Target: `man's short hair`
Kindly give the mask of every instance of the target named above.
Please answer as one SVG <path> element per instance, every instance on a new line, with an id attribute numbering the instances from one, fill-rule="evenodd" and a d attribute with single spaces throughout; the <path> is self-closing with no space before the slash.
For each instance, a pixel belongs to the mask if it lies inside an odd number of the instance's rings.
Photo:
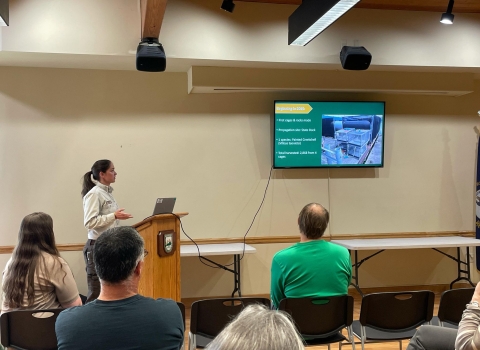
<path id="1" fill-rule="evenodd" d="M 93 250 L 93 256 L 98 277 L 103 281 L 110 283 L 119 283 L 131 276 L 139 261 L 143 257 L 144 247 L 144 242 L 142 238 L 134 228 L 127 226 L 122 226 L 109 229 L 102 233 L 96 241 Z"/>
<path id="2" fill-rule="evenodd" d="M 308 239 L 318 239 L 322 237 L 328 225 L 329 221 L 329 212 L 321 205 L 317 203 L 310 203 L 305 206 L 301 211 L 299 215 L 298 222 L 300 232 L 304 234 Z"/>

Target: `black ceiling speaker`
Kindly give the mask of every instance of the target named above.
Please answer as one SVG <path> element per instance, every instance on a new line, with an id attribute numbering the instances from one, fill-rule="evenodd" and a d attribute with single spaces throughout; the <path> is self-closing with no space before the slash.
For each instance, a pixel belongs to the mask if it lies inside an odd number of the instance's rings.
<path id="1" fill-rule="evenodd" d="M 228 12 L 232 13 L 234 11 L 235 5 L 233 2 L 233 0 L 225 0 L 222 2 L 221 9 L 222 9 Z"/>
<path id="2" fill-rule="evenodd" d="M 367 70 L 371 62 L 372 56 L 364 47 L 348 46 L 343 46 L 340 55 L 340 60 L 343 68 L 347 70 Z"/>
<path id="3" fill-rule="evenodd" d="M 156 38 L 144 38 L 139 44 L 137 48 L 136 61 L 136 67 L 138 71 L 155 72 L 161 72 L 165 71 L 166 67 L 166 56 L 163 47 Z"/>

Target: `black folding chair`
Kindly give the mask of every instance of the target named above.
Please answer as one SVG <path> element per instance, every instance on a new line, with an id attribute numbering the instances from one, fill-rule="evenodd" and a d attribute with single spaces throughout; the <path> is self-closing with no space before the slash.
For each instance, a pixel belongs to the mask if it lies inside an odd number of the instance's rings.
<path id="1" fill-rule="evenodd" d="M 13 311 L 2 314 L 0 318 L 1 336 L 1 344 L 6 347 L 14 349 L 27 350 L 52 350 L 57 349 L 57 342 L 55 330 L 55 322 L 58 314 L 65 309 L 45 309 L 43 310 L 25 310 Z"/>
<path id="2" fill-rule="evenodd" d="M 402 349 L 402 340 L 411 338 L 415 333 L 417 327 L 423 324 L 430 323 L 433 316 L 434 298 L 435 298 L 433 291 L 410 291 L 406 292 L 398 292 L 376 293 L 363 296 L 359 321 L 354 321 L 352 326 L 354 335 L 360 339 L 363 350 L 365 342 L 376 342 L 399 341 L 400 349 Z"/>
<path id="3" fill-rule="evenodd" d="M 438 324 L 443 327 L 453 328 L 456 329 L 462 317 L 463 312 L 467 304 L 471 301 L 475 288 L 461 288 L 459 289 L 453 289 L 445 291 L 442 293 L 439 305 L 438 316 L 433 318 L 432 324 Z"/>
<path id="4" fill-rule="evenodd" d="M 330 350 L 330 343 L 340 343 L 340 349 L 343 341 L 348 341 L 354 350 L 355 349 L 354 336 L 353 338 L 351 327 L 353 320 L 353 310 L 354 300 L 352 296 L 344 295 L 346 296 L 323 297 L 313 298 L 287 298 L 280 301 L 279 310 L 282 310 L 290 314 L 298 331 L 302 336 L 307 345 L 317 346 L 320 345 L 327 345 Z M 343 329 L 347 329 L 348 339 L 342 333 Z"/>
<path id="5" fill-rule="evenodd" d="M 217 299 L 212 299 L 196 301 L 192 304 L 190 321 L 189 344 L 189 350 L 194 350 L 198 347 L 203 348 L 220 333 L 227 324 L 247 306 L 253 304 L 261 304 L 270 308 L 270 300 L 266 298 L 221 298 Z"/>
<path id="6" fill-rule="evenodd" d="M 183 322 L 184 328 L 184 333 L 186 330 L 186 318 L 185 305 L 181 302 L 176 302 L 178 307 L 179 307 L 180 311 L 182 315 Z M 181 350 L 185 349 L 184 348 L 184 345 L 182 345 Z"/>
<path id="7" fill-rule="evenodd" d="M 185 308 L 185 305 L 181 302 L 176 302 L 178 307 L 179 307 L 180 311 L 181 312 L 184 325 L 184 329 L 185 329 L 186 323 Z"/>

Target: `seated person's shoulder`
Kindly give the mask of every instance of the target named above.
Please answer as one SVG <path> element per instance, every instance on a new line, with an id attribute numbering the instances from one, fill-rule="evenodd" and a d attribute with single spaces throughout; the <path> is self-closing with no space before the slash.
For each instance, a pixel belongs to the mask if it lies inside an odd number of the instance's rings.
<path id="1" fill-rule="evenodd" d="M 166 298 L 160 298 L 156 299 L 146 298 L 151 300 L 154 305 L 155 303 L 156 307 L 159 307 L 168 309 L 172 309 L 176 311 L 178 309 L 179 311 L 179 308 L 177 304 L 174 300 Z"/>
<path id="2" fill-rule="evenodd" d="M 297 249 L 297 244 L 296 244 L 289 247 L 283 249 L 274 254 L 274 259 L 279 259 L 284 258 L 296 253 Z"/>
<path id="3" fill-rule="evenodd" d="M 74 320 L 78 318 L 79 316 L 84 315 L 86 310 L 85 306 L 77 306 L 65 309 L 59 314 L 57 319 L 57 323 L 62 323 L 67 322 L 70 320 Z"/>
<path id="4" fill-rule="evenodd" d="M 136 303 L 136 308 L 139 308 L 147 312 L 149 311 L 154 312 L 161 310 L 163 313 L 167 312 L 180 313 L 180 309 L 175 301 L 171 299 L 163 298 L 154 299 L 149 297 L 140 296 Z"/>
<path id="5" fill-rule="evenodd" d="M 148 303 L 143 304 L 142 307 L 143 310 L 148 310 L 147 312 L 151 317 L 155 317 L 154 314 L 161 319 L 163 324 L 165 321 L 171 325 L 176 324 L 178 325 L 183 324 L 183 320 L 181 311 L 175 300 L 170 299 L 166 299 L 162 298 L 157 299 L 145 298 L 145 299 L 149 300 Z"/>
<path id="6" fill-rule="evenodd" d="M 68 265 L 64 259 L 62 257 L 58 256 L 54 256 L 46 252 L 42 252 L 41 254 L 45 265 L 48 269 L 51 269 L 57 267 L 57 268 L 62 266 L 63 265 Z"/>
<path id="7" fill-rule="evenodd" d="M 334 249 L 340 251 L 344 251 L 348 252 L 348 249 L 343 246 L 342 246 L 338 244 L 326 241 L 324 242 L 327 243 L 330 248 L 331 246 L 331 249 Z"/>

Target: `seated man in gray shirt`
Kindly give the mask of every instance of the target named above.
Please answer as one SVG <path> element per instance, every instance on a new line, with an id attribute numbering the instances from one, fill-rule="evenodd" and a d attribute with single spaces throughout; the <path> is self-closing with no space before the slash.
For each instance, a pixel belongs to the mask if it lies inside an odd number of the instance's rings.
<path id="1" fill-rule="evenodd" d="M 100 349 L 145 349 L 177 350 L 182 347 L 184 330 L 182 316 L 180 310 L 175 302 L 169 299 L 153 299 L 144 297 L 138 294 L 138 287 L 146 253 L 143 240 L 135 229 L 126 226 L 113 228 L 106 231 L 96 240 L 93 253 L 96 270 L 101 283 L 101 291 L 98 299 L 83 306 L 71 308 L 61 312 L 56 321 L 55 328 L 59 350 Z"/>

